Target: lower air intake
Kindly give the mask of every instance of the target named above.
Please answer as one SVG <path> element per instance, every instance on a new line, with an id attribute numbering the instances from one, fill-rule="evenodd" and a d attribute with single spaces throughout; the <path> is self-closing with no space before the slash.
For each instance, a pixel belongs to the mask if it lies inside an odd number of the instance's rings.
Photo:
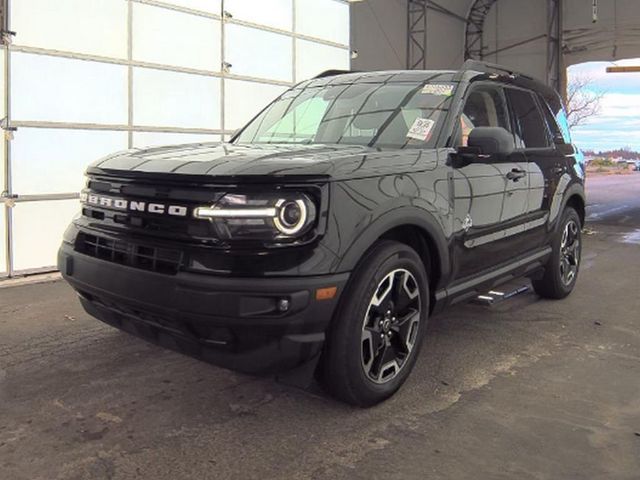
<path id="1" fill-rule="evenodd" d="M 84 233 L 80 233 L 76 239 L 75 250 L 80 253 L 111 262 L 165 274 L 174 275 L 179 271 L 182 261 L 182 255 L 180 251 L 170 249 L 146 246 Z"/>

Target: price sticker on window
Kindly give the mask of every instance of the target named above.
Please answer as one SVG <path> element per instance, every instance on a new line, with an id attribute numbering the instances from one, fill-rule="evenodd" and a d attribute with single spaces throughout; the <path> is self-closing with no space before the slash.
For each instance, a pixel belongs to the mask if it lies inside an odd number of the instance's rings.
<path id="1" fill-rule="evenodd" d="M 420 118 L 416 118 L 416 119 L 406 135 L 407 138 L 414 139 L 422 141 L 427 141 L 429 138 L 435 122 L 430 119 Z"/>
<path id="2" fill-rule="evenodd" d="M 451 96 L 453 93 L 454 85 L 450 84 L 425 84 L 421 91 L 422 94 L 427 94 L 439 96 Z"/>

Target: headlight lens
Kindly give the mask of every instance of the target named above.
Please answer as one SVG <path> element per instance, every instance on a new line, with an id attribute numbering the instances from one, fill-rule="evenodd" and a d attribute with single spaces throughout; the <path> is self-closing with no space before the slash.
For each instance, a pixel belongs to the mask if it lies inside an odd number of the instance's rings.
<path id="1" fill-rule="evenodd" d="M 295 235 L 303 229 L 307 222 L 308 210 L 307 205 L 303 200 L 299 199 L 293 200 L 279 199 L 276 205 L 277 213 L 274 219 L 274 224 L 279 231 L 285 235 Z"/>
<path id="2" fill-rule="evenodd" d="M 228 240 L 287 240 L 298 239 L 311 230 L 316 220 L 316 205 L 308 195 L 301 193 L 283 193 L 282 195 L 238 194 L 227 194 L 213 205 L 198 207 L 194 210 L 194 217 L 211 221 L 220 238 Z"/>

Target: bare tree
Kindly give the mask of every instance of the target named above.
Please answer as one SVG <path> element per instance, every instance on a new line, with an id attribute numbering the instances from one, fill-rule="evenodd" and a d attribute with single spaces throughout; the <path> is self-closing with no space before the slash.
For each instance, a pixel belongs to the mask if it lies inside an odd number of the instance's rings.
<path id="1" fill-rule="evenodd" d="M 595 90 L 592 87 L 594 83 L 593 78 L 586 76 L 579 75 L 577 76 L 572 76 L 568 83 L 567 90 L 567 115 L 570 128 L 581 125 L 588 119 L 599 114 L 601 110 L 602 100 L 606 92 Z"/>

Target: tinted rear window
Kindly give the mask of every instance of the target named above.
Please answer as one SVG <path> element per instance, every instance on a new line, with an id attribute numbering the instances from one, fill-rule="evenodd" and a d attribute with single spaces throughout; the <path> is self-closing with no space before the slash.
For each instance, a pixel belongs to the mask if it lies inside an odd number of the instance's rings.
<path id="1" fill-rule="evenodd" d="M 550 146 L 547 130 L 543 119 L 534 96 L 530 92 L 509 88 L 506 91 L 507 97 L 510 102 L 517 128 L 516 132 L 520 143 L 519 147 L 530 148 L 544 148 Z"/>

